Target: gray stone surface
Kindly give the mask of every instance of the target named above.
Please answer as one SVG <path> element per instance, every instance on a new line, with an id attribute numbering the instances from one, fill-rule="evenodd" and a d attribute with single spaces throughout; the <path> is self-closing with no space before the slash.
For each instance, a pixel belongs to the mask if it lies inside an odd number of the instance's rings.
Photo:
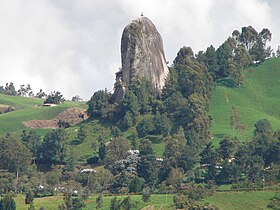
<path id="1" fill-rule="evenodd" d="M 144 77 L 150 81 L 151 81 L 156 90 L 160 93 L 164 85 L 167 75 L 169 71 L 166 63 L 165 56 L 163 48 L 163 42 L 161 36 L 154 25 L 151 20 L 146 17 L 141 16 L 141 17 L 134 20 L 126 26 L 123 32 L 121 40 L 121 53 L 122 67 L 120 71 L 116 74 L 116 87 L 120 87 L 120 82 L 123 90 L 124 90 L 124 86 L 135 83 L 139 79 Z M 119 90 L 115 88 L 114 101 L 120 101 L 120 97 L 116 95 Z"/>

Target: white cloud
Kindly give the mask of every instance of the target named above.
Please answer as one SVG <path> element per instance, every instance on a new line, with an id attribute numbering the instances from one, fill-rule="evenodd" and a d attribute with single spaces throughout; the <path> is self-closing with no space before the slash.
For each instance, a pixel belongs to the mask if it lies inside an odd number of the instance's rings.
<path id="1" fill-rule="evenodd" d="M 105 88 L 112 89 L 114 81 L 114 74 L 120 65 L 120 39 L 123 28 L 133 19 L 139 16 L 142 12 L 153 21 L 163 37 L 167 59 L 172 62 L 179 48 L 185 45 L 192 47 L 194 51 L 203 50 L 212 43 L 216 48 L 229 36 L 234 29 L 240 29 L 245 25 L 253 25 L 258 31 L 267 26 L 273 32 L 273 48 L 280 44 L 279 28 L 277 22 L 279 2 L 274 0 L 175 0 L 79 0 L 13 0 L 11 1 L 0 1 L 0 69 L 1 73 L 0 82 L 1 86 L 11 81 L 17 85 L 30 83 L 36 93 L 41 87 L 44 91 L 59 90 L 68 98 L 77 94 L 81 95 L 83 99 L 88 99 L 96 90 Z"/>

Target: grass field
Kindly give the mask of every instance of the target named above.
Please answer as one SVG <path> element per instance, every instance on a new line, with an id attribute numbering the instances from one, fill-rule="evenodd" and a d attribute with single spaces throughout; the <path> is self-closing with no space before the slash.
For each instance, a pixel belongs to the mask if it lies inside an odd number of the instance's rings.
<path id="1" fill-rule="evenodd" d="M 203 201 L 208 202 L 217 206 L 221 210 L 261 210 L 268 209 L 267 206 L 271 198 L 273 198 L 275 194 L 275 192 L 265 191 L 260 191 L 256 192 L 229 192 L 217 193 Z"/>
<path id="2" fill-rule="evenodd" d="M 43 103 L 43 99 L 34 98 L 30 98 L 17 96 L 9 96 L 0 94 L 0 104 L 3 106 L 13 106 L 16 110 L 11 112 L 0 115 L 0 136 L 2 136 L 9 132 L 16 132 L 20 133 L 24 129 L 26 129 L 23 124 L 24 121 L 31 120 L 43 120 L 50 119 L 54 117 L 66 109 L 71 107 L 78 106 L 85 106 L 84 103 L 74 102 L 66 102 L 56 107 L 40 107 Z M 38 133 L 43 135 L 49 130 L 47 129 L 37 129 Z"/>
<path id="3" fill-rule="evenodd" d="M 280 128 L 280 105 L 279 107 L 280 99 L 279 95 L 280 89 L 280 58 L 274 58 L 266 61 L 260 65 L 246 69 L 245 68 L 243 76 L 244 78 L 241 87 L 239 88 L 228 87 L 227 85 L 218 85 L 213 92 L 211 101 L 210 114 L 214 117 L 214 122 L 212 128 L 212 134 L 214 135 L 216 144 L 224 135 L 237 136 L 240 141 L 245 141 L 251 138 L 253 134 L 254 125 L 258 120 L 266 118 L 270 121 L 274 129 Z M 239 113 L 241 124 L 245 126 L 245 130 L 241 132 L 234 131 L 230 125 L 231 110 L 233 105 L 234 105 Z"/>
<path id="4" fill-rule="evenodd" d="M 267 206 L 271 198 L 273 198 L 276 192 L 264 191 L 254 191 L 252 192 L 222 192 L 216 193 L 212 196 L 204 200 L 200 201 L 200 203 L 209 203 L 217 206 L 221 210 L 261 210 L 268 209 Z M 146 206 L 152 206 L 156 209 L 162 208 L 166 210 L 168 209 L 172 209 L 174 195 L 170 194 L 159 194 L 155 195 L 152 195 L 150 201 L 146 203 L 141 200 L 141 195 L 130 195 L 133 206 L 132 210 L 138 210 L 143 208 Z M 51 197 L 39 198 L 35 198 L 34 205 L 36 209 L 43 207 L 47 210 L 53 210 L 58 209 L 59 204 L 63 203 L 63 196 L 53 196 Z M 25 195 L 18 195 L 16 198 L 17 210 L 27 210 L 28 206 L 24 203 Z M 86 207 L 82 208 L 85 210 L 90 210 L 95 209 L 96 205 L 96 196 L 91 196 L 86 202 Z M 104 196 L 103 199 L 103 210 L 110 210 L 110 200 L 115 196 Z M 126 196 L 117 196 L 118 199 L 123 200 Z"/>

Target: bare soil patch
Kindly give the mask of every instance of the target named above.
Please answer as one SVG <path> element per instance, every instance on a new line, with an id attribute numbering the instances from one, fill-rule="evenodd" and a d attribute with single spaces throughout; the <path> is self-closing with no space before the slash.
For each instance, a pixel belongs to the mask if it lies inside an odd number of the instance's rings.
<path id="1" fill-rule="evenodd" d="M 27 128 L 50 128 L 52 129 L 59 128 L 59 122 L 69 123 L 70 126 L 76 125 L 76 124 L 80 123 L 88 118 L 88 116 L 86 112 L 86 109 L 78 108 L 79 107 L 74 107 L 66 110 L 59 114 L 54 118 L 49 120 L 31 120 L 23 122 L 24 126 Z"/>

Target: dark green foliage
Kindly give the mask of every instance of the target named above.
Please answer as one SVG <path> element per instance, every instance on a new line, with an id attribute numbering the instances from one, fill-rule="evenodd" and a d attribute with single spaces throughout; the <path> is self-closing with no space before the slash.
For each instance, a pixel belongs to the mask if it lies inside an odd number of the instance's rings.
<path id="1" fill-rule="evenodd" d="M 1 94 L 10 95 L 17 95 L 17 91 L 16 91 L 14 86 L 12 82 L 8 83 L 7 82 L 5 88 L 2 86 L 0 86 L 0 92 Z"/>
<path id="2" fill-rule="evenodd" d="M 98 149 L 98 153 L 100 160 L 104 160 L 106 155 L 106 147 L 104 142 L 101 142 Z"/>
<path id="3" fill-rule="evenodd" d="M 40 158 L 40 154 L 41 140 L 40 136 L 36 134 L 36 132 L 32 130 L 28 132 L 25 130 L 23 130 L 21 136 L 21 140 L 25 145 L 32 153 L 34 158 L 38 159 Z"/>
<path id="4" fill-rule="evenodd" d="M 136 128 L 138 135 L 140 138 L 145 137 L 147 135 L 154 134 L 155 128 L 154 122 L 152 117 L 147 117 L 149 118 L 145 118 L 139 122 Z"/>
<path id="5" fill-rule="evenodd" d="M 137 167 L 137 171 L 138 175 L 144 179 L 146 183 L 147 184 L 151 187 L 154 187 L 155 185 L 158 181 L 158 175 L 160 167 L 159 161 L 157 160 L 153 150 L 151 146 L 151 142 L 148 140 L 142 140 L 141 144 L 139 148 L 140 155 L 140 161 Z"/>
<path id="6" fill-rule="evenodd" d="M 250 160 L 248 169 L 247 174 L 248 172 L 248 180 L 251 182 L 255 182 L 260 181 L 263 177 L 263 173 L 264 163 L 263 159 L 259 156 L 252 156 Z"/>
<path id="7" fill-rule="evenodd" d="M 227 77 L 231 74 L 230 73 L 228 66 L 229 68 L 229 63 L 228 63 L 230 58 L 232 58 L 232 49 L 229 44 L 228 42 L 224 42 L 217 50 L 217 56 L 219 69 L 218 74 L 215 78 L 222 78 Z"/>
<path id="8" fill-rule="evenodd" d="M 62 94 L 60 93 L 62 92 L 56 91 L 52 91 L 47 97 L 44 102 L 46 105 L 46 103 L 59 104 L 65 101 L 65 99 L 64 99 Z"/>
<path id="9" fill-rule="evenodd" d="M 28 168 L 31 162 L 32 158 L 32 156 L 30 152 L 23 143 L 16 138 L 10 135 L 6 135 L 4 138 L 0 138 L 0 168 L 9 170 L 11 172 L 15 172 L 18 178 L 20 172 L 26 171 Z"/>
<path id="10" fill-rule="evenodd" d="M 202 199 L 207 197 L 209 192 L 208 191 L 210 190 L 206 189 L 203 185 L 189 185 L 187 190 L 186 193 L 187 196 L 189 201 L 191 202 L 198 201 Z"/>
<path id="11" fill-rule="evenodd" d="M 217 56 L 215 48 L 211 45 L 212 46 L 208 47 L 205 53 L 205 63 L 207 67 L 208 70 L 212 76 L 215 81 L 217 78 L 219 69 Z"/>
<path id="12" fill-rule="evenodd" d="M 77 196 L 79 197 L 74 197 L 70 194 L 72 193 L 67 192 L 64 194 L 63 201 L 64 199 L 64 204 L 61 205 L 60 204 L 59 209 L 72 210 L 79 210 L 83 208 L 84 206 L 85 208 L 84 199 L 84 198 Z"/>
<path id="13" fill-rule="evenodd" d="M 58 130 L 53 130 L 46 134 L 46 135 L 43 140 L 42 151 L 43 160 L 50 164 L 55 163 L 61 163 L 63 162 L 65 157 L 66 157 L 66 148 L 67 146 L 66 133 L 65 131 L 61 129 L 56 129 Z"/>
<path id="14" fill-rule="evenodd" d="M 270 123 L 267 119 L 261 119 L 263 120 L 259 120 L 255 125 L 255 129 L 254 134 L 256 136 L 260 135 L 263 136 L 271 136 L 272 134 L 272 127 Z"/>
<path id="15" fill-rule="evenodd" d="M 34 96 L 37 98 L 43 98 L 47 96 L 48 95 L 44 92 L 43 91 L 41 88 L 40 91 Z"/>
<path id="16" fill-rule="evenodd" d="M 164 154 L 164 158 L 165 156 L 164 162 L 168 162 L 168 166 L 169 165 L 176 168 L 177 167 L 181 166 L 180 163 L 182 160 L 182 158 L 185 146 L 186 146 L 186 142 L 185 137 L 179 134 L 175 134 L 177 135 L 167 137 L 165 141 L 166 141 L 166 144 Z"/>
<path id="17" fill-rule="evenodd" d="M 31 204 L 33 202 L 34 198 L 34 194 L 30 189 L 26 194 L 25 200 L 25 204 Z"/>
<path id="18" fill-rule="evenodd" d="M 172 185 L 175 189 L 180 190 L 181 188 L 181 184 L 184 178 L 183 170 L 180 168 L 172 168 L 166 180 L 168 185 Z"/>
<path id="19" fill-rule="evenodd" d="M 164 136 L 165 137 L 169 135 L 171 130 L 172 126 L 171 120 L 169 119 L 165 113 L 161 114 L 159 113 L 161 112 L 157 112 L 154 118 L 155 132 L 156 134 L 160 134 Z"/>
<path id="20" fill-rule="evenodd" d="M 86 130 L 84 125 L 81 125 L 78 132 L 77 137 L 78 139 L 81 143 L 84 142 L 84 141 L 87 136 Z"/>
<path id="21" fill-rule="evenodd" d="M 170 118 L 173 122 L 174 123 L 179 125 L 183 125 L 186 120 L 187 122 L 188 117 L 186 112 L 185 111 L 185 110 L 187 106 L 187 99 L 183 97 L 183 96 L 180 92 L 176 92 L 174 93 L 164 100 L 165 110 L 165 111 L 170 117 Z"/>
<path id="22" fill-rule="evenodd" d="M 105 89 L 106 90 L 100 90 L 94 93 L 90 100 L 87 103 L 88 107 L 87 112 L 91 117 L 99 117 L 104 118 L 108 117 L 108 116 L 110 109 L 109 100 L 111 96 L 109 92 Z"/>
<path id="23" fill-rule="evenodd" d="M 127 111 L 124 116 L 123 120 L 123 124 L 125 128 L 129 128 L 133 126 L 135 122 L 135 118 L 134 118 L 132 113 L 131 111 Z"/>
<path id="24" fill-rule="evenodd" d="M 68 122 L 62 121 L 64 120 L 59 120 L 57 124 L 58 124 L 59 128 L 66 128 L 70 127 L 70 123 Z"/>
<path id="25" fill-rule="evenodd" d="M 110 210 L 120 210 L 121 208 L 121 200 L 117 199 L 117 197 L 115 197 L 111 199 L 111 201 Z"/>
<path id="26" fill-rule="evenodd" d="M 101 194 L 100 193 L 96 199 L 96 209 L 102 209 L 103 207 L 103 201 L 104 203 L 103 199 L 103 195 Z"/>
<path id="27" fill-rule="evenodd" d="M 141 142 L 140 146 L 139 147 L 140 156 L 151 155 L 155 154 L 154 153 L 152 146 L 152 142 L 151 141 L 147 139 L 143 139 Z"/>
<path id="28" fill-rule="evenodd" d="M 87 161 L 88 164 L 94 164 L 98 163 L 99 157 L 98 156 L 95 156 L 88 158 Z M 102 152 L 101 151 L 101 153 L 102 153 Z"/>
<path id="29" fill-rule="evenodd" d="M 189 207 L 189 210 L 219 210 L 219 208 L 217 206 L 208 204 L 208 203 L 204 204 L 195 204 Z"/>
<path id="30" fill-rule="evenodd" d="M 235 136 L 235 131 L 240 129 L 243 126 L 241 126 L 239 113 L 235 106 L 233 104 L 231 111 L 231 125 L 233 129 L 233 136 Z"/>
<path id="31" fill-rule="evenodd" d="M 152 193 L 150 188 L 149 187 L 145 187 L 142 192 L 142 199 L 144 202 L 148 202 L 150 199 L 150 197 Z"/>
<path id="32" fill-rule="evenodd" d="M 227 160 L 232 157 L 233 157 L 233 156 L 235 152 L 237 142 L 232 140 L 232 139 L 226 136 L 226 137 L 223 138 L 219 143 L 220 147 L 219 152 L 221 158 L 225 160 Z"/>
<path id="33" fill-rule="evenodd" d="M 108 167 L 113 164 L 117 161 L 125 158 L 128 154 L 128 150 L 131 148 L 128 142 L 128 141 L 121 137 L 115 137 L 117 138 L 113 138 L 107 146 L 106 148 L 106 152 L 105 163 L 106 167 Z"/>
<path id="34" fill-rule="evenodd" d="M 71 101 L 76 101 L 77 102 L 78 101 L 82 101 L 82 98 L 78 95 L 76 95 L 72 97 Z"/>
<path id="35" fill-rule="evenodd" d="M 217 167 L 216 167 L 218 162 L 219 156 L 218 152 L 215 149 L 211 142 L 209 143 L 208 143 L 204 149 L 201 154 L 201 159 L 200 163 L 206 166 L 206 170 L 207 168 L 205 178 L 208 180 L 215 180 L 216 176 L 218 172 Z"/>
<path id="36" fill-rule="evenodd" d="M 0 200 L 0 210 L 16 210 L 16 205 L 15 201 L 12 196 L 12 195 L 8 193 L 9 194 L 4 195 L 4 197 L 1 197 Z"/>
<path id="37" fill-rule="evenodd" d="M 235 30 L 233 33 L 233 37 L 239 44 L 241 46 L 245 47 L 246 50 L 250 53 L 250 57 L 255 61 L 263 61 L 271 55 L 271 49 L 268 45 L 267 47 L 267 42 L 271 41 L 272 34 L 269 30 L 269 29 L 265 28 L 259 33 L 251 26 L 247 26 L 249 27 L 242 27 L 241 34 L 239 31 Z"/>
<path id="38" fill-rule="evenodd" d="M 114 194 L 118 194 L 122 192 L 122 191 L 126 192 L 128 191 L 128 187 L 131 181 L 131 174 L 123 171 L 115 177 L 110 188 L 110 192 Z"/>
<path id="39" fill-rule="evenodd" d="M 181 194 L 176 194 L 173 198 L 174 207 L 177 209 L 187 209 L 189 206 L 188 200 L 186 196 L 184 194 L 180 193 Z"/>
<path id="40" fill-rule="evenodd" d="M 275 210 L 279 210 L 280 208 L 280 193 L 278 192 L 277 191 L 274 197 L 273 197 L 267 207 L 272 209 Z"/>
<path id="41" fill-rule="evenodd" d="M 35 208 L 33 202 L 32 202 L 28 208 L 28 210 L 35 210 Z"/>
<path id="42" fill-rule="evenodd" d="M 198 144 L 205 144 L 208 140 L 209 137 L 210 121 L 208 114 L 207 114 L 209 102 L 208 103 L 207 99 L 200 94 L 193 94 L 188 97 L 187 102 L 188 106 L 185 110 L 187 114 L 188 112 L 188 118 L 184 127 L 186 131 L 187 137 L 192 133 L 196 133 L 198 136 Z"/>
<path id="43" fill-rule="evenodd" d="M 144 184 L 144 180 L 143 179 L 138 177 L 139 176 L 135 176 L 131 181 L 129 187 L 129 192 L 135 192 L 133 193 L 140 192 L 141 192 L 143 188 Z"/>
<path id="44" fill-rule="evenodd" d="M 140 105 L 140 114 L 150 113 L 152 110 L 152 104 L 153 102 L 156 98 L 157 94 L 155 89 L 151 83 L 147 79 L 143 78 L 139 81 L 138 87 L 136 88 L 135 88 L 134 92 L 137 97 L 139 105 Z"/>
<path id="45" fill-rule="evenodd" d="M 173 68 L 169 68 L 169 73 L 166 79 L 165 84 L 163 88 L 161 96 L 163 100 L 167 99 L 169 97 L 173 94 L 177 92 L 179 89 L 178 78 L 177 71 Z"/>
<path id="46" fill-rule="evenodd" d="M 122 133 L 120 129 L 116 126 L 112 126 L 112 131 L 111 132 L 113 136 L 113 137 L 117 137 L 121 136 Z"/>
<path id="47" fill-rule="evenodd" d="M 123 209 L 126 210 L 130 210 L 132 208 L 132 204 L 130 196 L 126 197 L 123 199 L 123 200 L 121 204 Z"/>
<path id="48" fill-rule="evenodd" d="M 131 118 L 131 121 L 127 119 L 130 122 L 126 122 L 127 126 L 132 123 L 133 126 L 136 122 L 136 118 L 139 114 L 139 109 L 140 111 L 139 104 L 137 97 L 133 91 L 131 90 L 127 90 L 124 98 L 121 105 L 121 116 L 125 116 L 125 115 L 128 111 Z M 128 118 L 128 117 L 129 116 L 125 117 Z"/>
<path id="49" fill-rule="evenodd" d="M 176 69 L 178 76 L 178 82 L 180 89 L 180 91 L 184 97 L 187 97 L 195 93 L 201 94 L 206 97 L 210 96 L 210 92 L 212 88 L 212 78 L 208 71 L 207 73 L 207 68 L 203 65 L 194 60 L 192 51 L 189 47 L 188 50 L 188 54 L 185 55 L 185 57 L 182 57 L 183 54 L 185 54 L 185 48 L 181 48 L 177 55 L 174 62 L 174 68 Z"/>
<path id="50" fill-rule="evenodd" d="M 70 154 L 67 160 L 66 159 L 66 164 L 64 168 L 63 169 L 64 172 L 67 172 L 74 171 L 75 167 L 75 157 L 73 149 L 73 147 L 71 147 L 70 152 Z"/>
<path id="51" fill-rule="evenodd" d="M 149 186 L 154 187 L 155 185 L 158 181 L 158 175 L 160 167 L 158 162 L 156 159 L 155 155 L 150 155 L 152 154 L 148 155 L 141 156 L 141 159 L 138 165 L 137 170 L 138 175 L 144 179 Z"/>

